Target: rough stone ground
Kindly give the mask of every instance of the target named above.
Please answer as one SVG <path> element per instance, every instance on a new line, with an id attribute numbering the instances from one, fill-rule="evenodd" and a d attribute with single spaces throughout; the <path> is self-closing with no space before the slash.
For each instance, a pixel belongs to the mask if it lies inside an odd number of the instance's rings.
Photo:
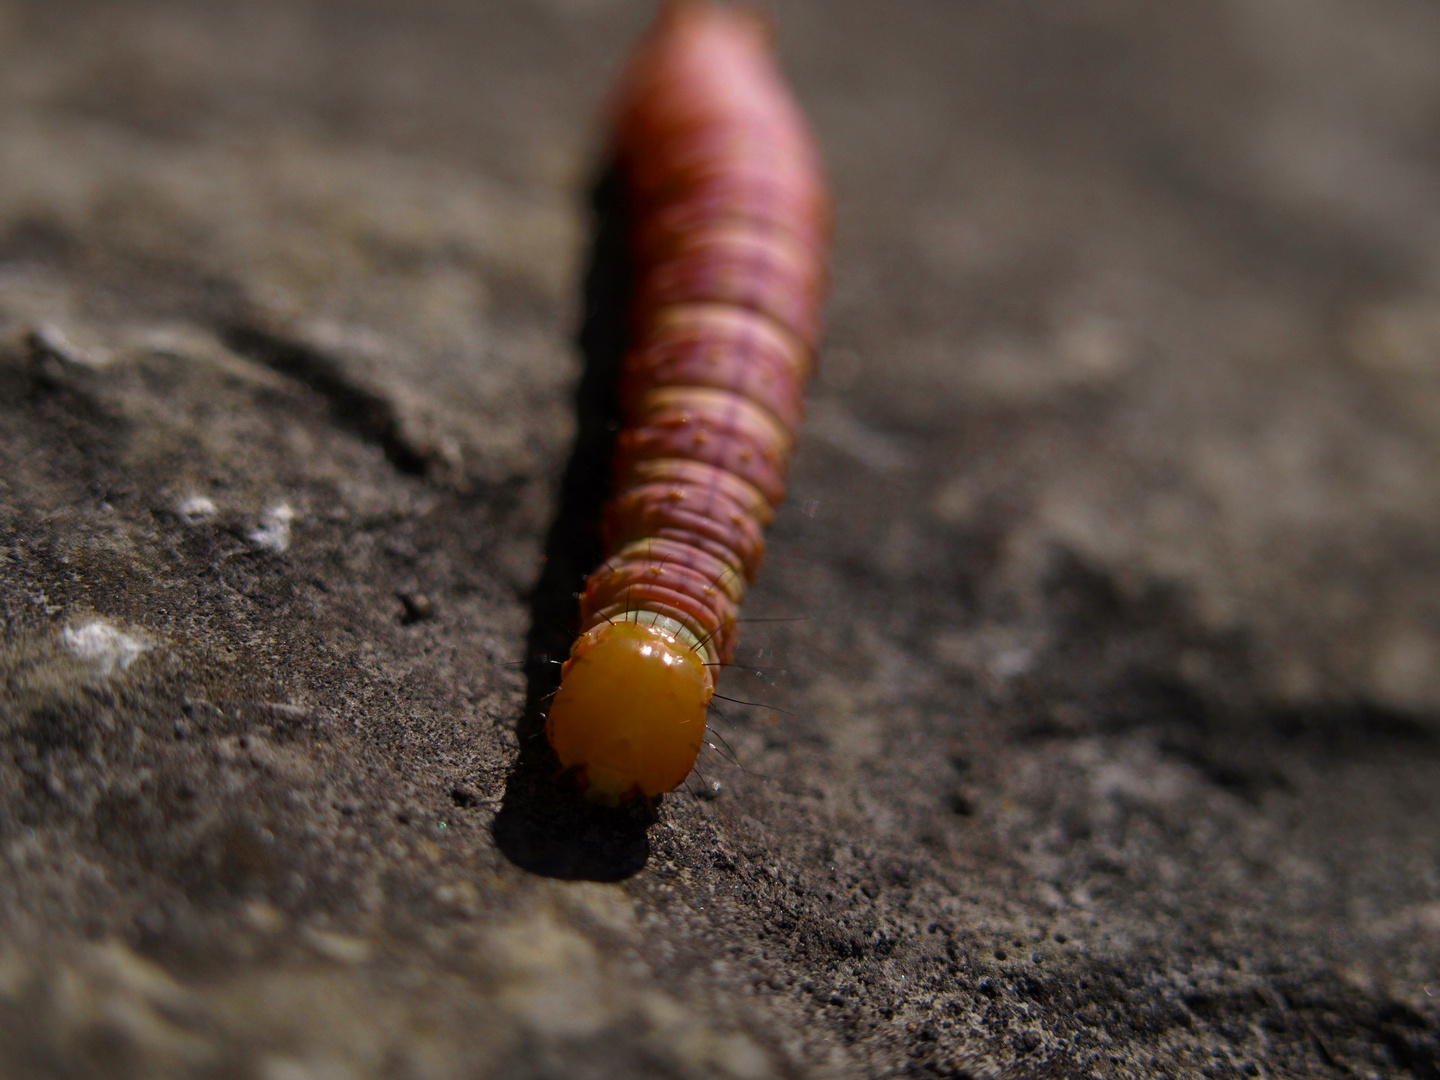
<path id="1" fill-rule="evenodd" d="M 832 327 L 793 484 L 751 612 L 746 640 L 749 665 L 726 685 L 771 707 L 727 706 L 701 777 L 645 814 L 587 812 L 553 784 L 535 726 L 595 492 L 584 489 L 605 350 L 589 340 L 590 377 L 576 413 L 588 185 L 599 163 L 598 101 L 649 4 L 616 0 L 0 3 L 0 1071 L 12 1076 L 385 1077 L 1440 1077 L 1440 8 L 1426 0 L 787 1 L 776 6 L 783 57 L 824 143 L 839 203 Z"/>

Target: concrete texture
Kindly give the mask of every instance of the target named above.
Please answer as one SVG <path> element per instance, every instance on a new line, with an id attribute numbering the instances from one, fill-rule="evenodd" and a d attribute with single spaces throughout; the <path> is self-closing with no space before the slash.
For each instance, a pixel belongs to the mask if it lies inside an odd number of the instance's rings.
<path id="1" fill-rule="evenodd" d="M 781 53 L 827 153 L 839 209 L 829 336 L 788 503 L 776 525 L 730 696 L 698 776 L 655 810 L 589 811 L 555 783 L 536 727 L 591 534 L 613 277 L 585 195 L 600 166 L 599 102 L 650 6 L 621 0 L 2 3 L 0 26 L 0 1071 L 12 1076 L 385 1077 L 1440 1077 L 1440 37 L 1440 9 L 1423 0 L 777 3 Z"/>

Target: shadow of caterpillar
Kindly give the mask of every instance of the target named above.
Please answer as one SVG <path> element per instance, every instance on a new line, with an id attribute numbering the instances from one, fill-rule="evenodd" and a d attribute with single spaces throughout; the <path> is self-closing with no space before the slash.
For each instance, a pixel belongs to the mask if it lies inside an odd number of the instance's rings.
<path id="1" fill-rule="evenodd" d="M 780 502 L 820 331 L 829 231 L 829 200 L 811 136 L 773 61 L 768 25 L 754 12 L 692 0 L 673 0 L 637 50 L 616 91 L 613 147 L 631 211 L 631 251 L 635 272 L 631 340 L 619 386 L 624 422 L 615 446 L 615 494 L 604 510 L 605 561 L 588 580 L 581 606 L 581 628 L 546 720 L 546 737 L 590 797 L 609 802 L 653 796 L 682 784 L 700 752 L 717 675 L 736 649 L 736 613 L 764 555 L 763 531 Z"/>

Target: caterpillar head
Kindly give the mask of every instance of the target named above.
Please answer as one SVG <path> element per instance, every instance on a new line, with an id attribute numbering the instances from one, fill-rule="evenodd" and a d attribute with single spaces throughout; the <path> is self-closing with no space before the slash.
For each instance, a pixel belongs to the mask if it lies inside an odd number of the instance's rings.
<path id="1" fill-rule="evenodd" d="M 563 669 L 561 683 L 546 720 L 546 735 L 564 767 L 575 770 L 590 798 L 613 804 L 638 794 L 648 797 L 676 788 L 691 771 L 703 742 L 708 706 L 714 691 L 711 675 L 701 656 L 687 643 L 660 626 L 629 622 L 614 622 L 597 625 L 580 638 Z"/>

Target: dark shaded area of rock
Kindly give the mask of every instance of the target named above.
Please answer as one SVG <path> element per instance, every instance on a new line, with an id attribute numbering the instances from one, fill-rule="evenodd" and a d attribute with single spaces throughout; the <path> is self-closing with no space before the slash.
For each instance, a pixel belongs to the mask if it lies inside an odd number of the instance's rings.
<path id="1" fill-rule="evenodd" d="M 588 187 L 600 163 L 599 102 L 648 6 L 629 3 L 0 3 L 0 1072 L 40 1076 L 468 1077 L 473 1076 L 1440 1076 L 1440 163 L 1440 13 L 1425 1 L 778 4 L 782 58 L 818 128 L 838 197 L 832 321 L 806 434 L 726 694 L 767 706 L 725 705 L 699 775 L 655 810 L 593 813 L 555 782 L 537 736 L 546 665 L 564 650 L 565 599 L 593 542 L 554 525 L 585 480 L 574 438 L 597 418 L 576 410 Z"/>

